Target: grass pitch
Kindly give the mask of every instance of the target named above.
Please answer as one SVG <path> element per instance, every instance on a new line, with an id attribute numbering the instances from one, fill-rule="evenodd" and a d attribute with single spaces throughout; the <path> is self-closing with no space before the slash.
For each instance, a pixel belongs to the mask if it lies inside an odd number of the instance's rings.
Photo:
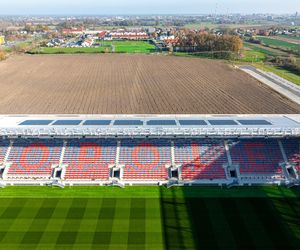
<path id="1" fill-rule="evenodd" d="M 106 46 L 114 46 L 115 48 L 115 52 L 120 53 L 149 53 L 154 52 L 156 51 L 156 47 L 148 42 L 142 41 L 105 41 L 100 43 Z"/>
<path id="2" fill-rule="evenodd" d="M 167 189 L 162 187 L 128 187 L 124 190 L 110 187 L 77 187 L 61 189 L 42 187 L 8 187 L 0 191 L 0 249 L 150 249 L 300 249 L 300 190 L 275 187 L 259 187 L 228 189 L 224 189 L 217 187 L 191 187 Z"/>
<path id="3" fill-rule="evenodd" d="M 86 54 L 105 53 L 103 52 L 109 53 L 113 52 L 118 53 L 141 53 L 146 54 L 156 52 L 156 47 L 148 42 L 142 41 L 100 41 L 98 47 L 87 47 L 69 48 L 47 47 L 40 48 L 31 50 L 31 53 L 36 54 Z"/>

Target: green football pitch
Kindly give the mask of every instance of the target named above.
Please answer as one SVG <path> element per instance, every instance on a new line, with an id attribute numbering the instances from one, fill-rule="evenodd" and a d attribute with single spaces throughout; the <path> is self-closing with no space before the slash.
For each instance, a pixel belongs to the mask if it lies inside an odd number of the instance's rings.
<path id="1" fill-rule="evenodd" d="M 96 47 L 88 47 L 68 48 L 46 47 L 35 49 L 32 50 L 31 53 L 36 54 L 72 54 L 89 53 L 87 54 L 96 53 L 113 52 L 112 50 L 112 46 L 114 46 L 114 52 L 119 53 L 147 53 L 145 54 L 156 52 L 156 47 L 148 42 L 144 41 L 102 41 L 98 43 L 102 46 Z"/>
<path id="2" fill-rule="evenodd" d="M 300 188 L 287 189 L 280 187 L 263 187 L 243 187 L 230 189 L 218 187 L 184 187 L 167 189 L 163 187 L 127 187 L 123 189 L 108 187 L 67 187 L 63 189 L 44 187 L 8 187 L 0 190 L 0 249 L 156 249 L 285 249 L 300 249 Z"/>

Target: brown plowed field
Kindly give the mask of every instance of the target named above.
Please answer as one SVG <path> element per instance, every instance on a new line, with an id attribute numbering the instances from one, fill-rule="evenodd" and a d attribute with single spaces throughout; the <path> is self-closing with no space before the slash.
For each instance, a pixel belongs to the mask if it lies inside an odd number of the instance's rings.
<path id="1" fill-rule="evenodd" d="M 129 114 L 222 114 L 291 113 L 300 113 L 300 107 L 291 101 L 268 88 L 246 74 L 221 62 L 206 60 L 166 56 L 148 55 L 102 54 L 104 55 L 66 55 L 16 56 L 0 63 L 0 114 L 7 114 Z"/>

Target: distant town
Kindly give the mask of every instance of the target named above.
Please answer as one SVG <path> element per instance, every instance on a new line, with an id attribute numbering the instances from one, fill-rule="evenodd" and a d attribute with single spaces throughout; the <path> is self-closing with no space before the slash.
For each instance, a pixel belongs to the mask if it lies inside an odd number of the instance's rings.
<path id="1" fill-rule="evenodd" d="M 22 42 L 34 43 L 37 45 L 47 47 L 101 47 L 101 41 L 126 40 L 153 40 L 163 47 L 169 47 L 178 43 L 178 31 L 184 29 L 192 31 L 208 32 L 220 35 L 229 33 L 237 35 L 243 38 L 249 38 L 257 36 L 276 36 L 283 35 L 300 37 L 300 18 L 298 13 L 291 15 L 267 15 L 263 14 L 243 15 L 211 15 L 189 16 L 136 16 L 92 17 L 94 16 L 60 17 L 49 16 L 43 17 L 18 17 L 16 16 L 0 17 L 0 46 L 10 48 Z"/>

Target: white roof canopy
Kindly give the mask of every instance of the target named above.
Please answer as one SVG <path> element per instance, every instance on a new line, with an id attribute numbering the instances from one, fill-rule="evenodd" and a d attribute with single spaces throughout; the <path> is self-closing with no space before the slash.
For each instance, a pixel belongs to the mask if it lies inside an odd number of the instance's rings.
<path id="1" fill-rule="evenodd" d="M 273 137 L 300 136 L 300 115 L 5 115 L 0 117 L 0 136 L 14 137 L 18 136 L 25 137 L 79 137 L 83 136 L 100 137 L 200 137 L 261 137 L 268 136 Z"/>

